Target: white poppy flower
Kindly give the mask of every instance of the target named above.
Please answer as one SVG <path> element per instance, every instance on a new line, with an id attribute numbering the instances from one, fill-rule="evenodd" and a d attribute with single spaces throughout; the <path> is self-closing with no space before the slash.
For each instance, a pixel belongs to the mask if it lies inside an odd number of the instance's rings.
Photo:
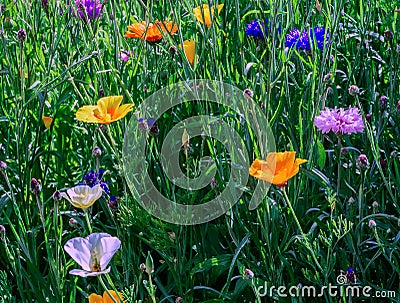
<path id="1" fill-rule="evenodd" d="M 65 244 L 64 249 L 84 270 L 77 269 L 71 270 L 69 273 L 73 275 L 77 275 L 83 277 L 94 276 L 110 272 L 111 267 L 106 268 L 113 256 L 120 247 L 121 242 L 117 237 L 113 237 L 105 233 L 94 233 L 85 238 L 78 237 L 70 240 Z"/>
<path id="2" fill-rule="evenodd" d="M 99 199 L 102 195 L 103 191 L 100 184 L 91 187 L 87 185 L 79 185 L 74 187 L 67 190 L 67 193 L 61 193 L 62 197 L 69 201 L 73 206 L 77 208 L 86 209 L 92 205 L 93 205 L 95 201 Z"/>

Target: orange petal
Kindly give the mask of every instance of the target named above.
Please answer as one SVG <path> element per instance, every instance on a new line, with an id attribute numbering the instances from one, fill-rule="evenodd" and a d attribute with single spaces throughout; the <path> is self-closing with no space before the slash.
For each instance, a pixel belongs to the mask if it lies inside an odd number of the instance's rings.
<path id="1" fill-rule="evenodd" d="M 125 104 L 121 106 L 120 106 L 114 114 L 114 116 L 112 116 L 112 121 L 116 121 L 126 116 L 133 108 L 134 104 Z"/>
<path id="2" fill-rule="evenodd" d="M 185 40 L 183 43 L 183 47 L 186 57 L 192 66 L 194 64 L 195 54 L 195 49 L 196 45 L 195 41 Z"/>
<path id="3" fill-rule="evenodd" d="M 117 300 L 117 302 L 123 302 L 118 299 L 118 295 L 120 295 L 119 296 L 122 301 L 124 299 L 122 293 L 120 293 L 119 291 L 117 296 L 116 292 L 112 290 L 109 290 L 113 298 Z M 111 297 L 110 297 L 106 291 L 104 291 L 103 296 L 103 303 L 114 303 L 114 302 Z"/>
<path id="4" fill-rule="evenodd" d="M 114 113 L 118 108 L 123 98 L 122 96 L 107 96 L 109 97 L 104 97 L 98 100 L 97 102 L 97 106 L 101 114 L 104 115 L 108 114 L 112 117 Z"/>
<path id="5" fill-rule="evenodd" d="M 78 109 L 78 110 L 76 113 L 76 118 L 81 121 L 91 123 L 102 123 L 102 120 L 98 118 L 97 114 L 96 116 L 95 114 L 97 110 L 98 113 L 98 109 L 97 106 L 87 105 Z"/>
<path id="6" fill-rule="evenodd" d="M 53 121 L 54 120 L 50 117 L 46 116 L 42 116 L 42 120 L 44 124 L 47 129 L 50 129 L 51 125 Z"/>
<path id="7" fill-rule="evenodd" d="M 103 303 L 103 297 L 99 295 L 93 293 L 93 294 L 90 295 L 88 299 L 89 299 L 89 303 Z"/>

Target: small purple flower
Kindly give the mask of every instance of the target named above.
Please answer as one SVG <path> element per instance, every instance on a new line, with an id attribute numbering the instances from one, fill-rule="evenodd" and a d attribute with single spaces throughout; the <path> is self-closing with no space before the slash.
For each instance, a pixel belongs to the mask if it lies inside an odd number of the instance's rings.
<path id="1" fill-rule="evenodd" d="M 249 269 L 245 269 L 244 274 L 245 279 L 249 280 L 254 278 L 254 273 Z"/>
<path id="2" fill-rule="evenodd" d="M 347 284 L 348 283 L 357 283 L 357 281 L 355 273 L 353 269 L 351 268 L 349 268 L 346 273 Z"/>
<path id="3" fill-rule="evenodd" d="M 87 174 L 84 175 L 84 184 L 87 185 L 92 188 L 93 187 L 97 184 L 100 184 L 101 187 L 107 195 L 109 193 L 108 182 L 106 182 L 102 181 L 102 179 L 104 171 L 103 169 L 100 169 L 99 172 L 94 172 L 96 171 L 92 170 Z"/>
<path id="4" fill-rule="evenodd" d="M 246 35 L 249 36 L 254 37 L 254 39 L 264 39 L 268 33 L 267 27 L 268 21 L 268 19 L 266 19 L 265 22 L 257 20 L 253 20 L 249 23 L 247 25 L 245 31 Z"/>
<path id="5" fill-rule="evenodd" d="M 85 20 L 87 19 L 92 20 L 98 18 L 100 18 L 102 14 L 102 8 L 103 6 L 99 0 L 76 0 L 75 4 L 76 4 L 78 14 L 80 18 Z"/>
<path id="6" fill-rule="evenodd" d="M 123 50 L 119 53 L 119 56 L 120 60 L 125 62 L 129 61 L 130 57 L 134 54 L 130 51 L 127 51 Z"/>
<path id="7" fill-rule="evenodd" d="M 345 134 L 350 134 L 354 133 L 363 132 L 364 128 L 364 124 L 359 109 L 355 107 L 351 107 L 346 110 L 342 108 L 338 109 L 336 107 L 332 109 L 327 108 L 321 111 L 319 116 L 315 117 L 314 122 L 315 126 L 324 134 L 328 133 L 331 131 L 338 135 Z"/>

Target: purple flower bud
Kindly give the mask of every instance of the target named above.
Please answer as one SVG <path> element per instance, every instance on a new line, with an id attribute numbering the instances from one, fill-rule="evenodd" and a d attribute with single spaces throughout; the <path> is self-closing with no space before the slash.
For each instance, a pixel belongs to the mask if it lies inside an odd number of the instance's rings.
<path id="1" fill-rule="evenodd" d="M 101 149 L 97 146 L 95 146 L 92 151 L 92 155 L 97 158 L 98 156 L 99 158 L 102 154 L 102 153 Z"/>
<path id="2" fill-rule="evenodd" d="M 177 51 L 176 47 L 172 46 L 170 46 L 168 50 L 171 55 L 174 56 L 177 52 Z"/>
<path id="3" fill-rule="evenodd" d="M 75 228 L 77 227 L 78 223 L 76 219 L 72 218 L 71 219 L 70 217 L 69 222 L 70 227 Z"/>
<path id="4" fill-rule="evenodd" d="M 22 27 L 17 33 L 17 38 L 20 42 L 24 42 L 26 39 L 26 33 L 24 29 Z"/>
<path id="5" fill-rule="evenodd" d="M 387 106 L 388 102 L 388 98 L 385 96 L 381 96 L 379 99 L 378 103 L 380 107 L 380 108 L 385 109 Z"/>
<path id="6" fill-rule="evenodd" d="M 53 194 L 53 196 L 52 196 L 55 201 L 57 202 L 61 201 L 62 197 L 62 196 L 59 190 L 56 190 Z"/>
<path id="7" fill-rule="evenodd" d="M 372 119 L 372 115 L 373 114 L 370 113 L 366 114 L 366 121 L 369 123 L 371 123 Z"/>
<path id="8" fill-rule="evenodd" d="M 371 220 L 373 219 L 369 220 L 369 223 L 368 224 L 370 228 L 372 228 L 376 227 L 376 223 L 375 220 Z"/>
<path id="9" fill-rule="evenodd" d="M 356 200 L 352 197 L 351 196 L 348 200 L 349 205 L 352 205 L 355 201 Z"/>
<path id="10" fill-rule="evenodd" d="M 249 269 L 245 269 L 244 275 L 245 279 L 249 280 L 254 278 L 254 273 Z"/>
<path id="11" fill-rule="evenodd" d="M 41 6 L 43 10 L 47 12 L 48 10 L 48 0 L 42 0 L 41 2 Z"/>
<path id="12" fill-rule="evenodd" d="M 347 284 L 348 283 L 355 283 L 353 284 L 357 283 L 357 281 L 355 273 L 353 269 L 351 268 L 349 268 L 346 273 Z"/>
<path id="13" fill-rule="evenodd" d="M 357 166 L 360 170 L 364 170 L 368 168 L 369 166 L 369 162 L 367 156 L 364 154 L 360 154 L 357 161 Z"/>
<path id="14" fill-rule="evenodd" d="M 331 80 L 332 79 L 332 75 L 333 74 L 329 73 L 325 75 L 323 79 L 324 82 L 327 82 Z"/>
<path id="15" fill-rule="evenodd" d="M 375 210 L 378 206 L 378 203 L 379 202 L 375 201 L 372 203 L 372 206 Z"/>
<path id="16" fill-rule="evenodd" d="M 146 271 L 146 267 L 145 263 L 141 263 L 139 267 L 142 271 L 142 272 Z"/>
<path id="17" fill-rule="evenodd" d="M 386 30 L 384 33 L 384 40 L 387 41 L 387 42 L 392 40 L 394 36 L 393 37 L 393 33 L 389 30 Z"/>
<path id="18" fill-rule="evenodd" d="M 104 97 L 105 94 L 103 89 L 99 89 L 98 94 L 99 98 L 100 98 Z"/>
<path id="19" fill-rule="evenodd" d="M 183 302 L 183 298 L 181 297 L 177 297 L 175 301 L 175 303 L 182 303 Z"/>
<path id="20" fill-rule="evenodd" d="M 359 94 L 359 88 L 355 85 L 351 85 L 349 88 L 349 93 L 351 96 L 355 96 Z"/>
<path id="21" fill-rule="evenodd" d="M 40 183 L 34 178 L 32 178 L 31 183 L 31 189 L 32 193 L 36 195 L 40 193 L 41 189 Z"/>
<path id="22" fill-rule="evenodd" d="M 244 97 L 249 98 L 253 98 L 254 94 L 254 93 L 251 89 L 247 88 L 246 88 L 243 93 Z"/>
<path id="23" fill-rule="evenodd" d="M 108 204 L 111 210 L 115 211 L 118 210 L 118 198 L 114 196 L 110 196 L 110 200 Z"/>

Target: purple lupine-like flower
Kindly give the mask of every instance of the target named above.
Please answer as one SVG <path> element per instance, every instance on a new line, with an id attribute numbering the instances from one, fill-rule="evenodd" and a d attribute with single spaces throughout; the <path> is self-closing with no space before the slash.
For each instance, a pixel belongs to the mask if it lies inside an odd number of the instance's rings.
<path id="1" fill-rule="evenodd" d="M 336 107 L 332 109 L 327 108 L 321 111 L 319 116 L 315 117 L 314 122 L 315 126 L 324 134 L 328 133 L 332 131 L 336 134 L 340 135 L 343 134 L 350 134 L 354 133 L 363 132 L 364 128 L 364 124 L 359 109 L 355 107 L 351 107 L 346 110 L 342 108 L 337 109 Z"/>
<path id="2" fill-rule="evenodd" d="M 85 20 L 87 19 L 92 20 L 98 18 L 100 18 L 102 14 L 102 10 L 103 6 L 99 0 L 76 0 L 75 4 L 76 4 L 78 15 L 80 18 Z"/>
<path id="3" fill-rule="evenodd" d="M 254 39 L 264 39 L 268 33 L 267 27 L 268 21 L 268 19 L 265 19 L 265 22 L 257 20 L 253 20 L 249 23 L 247 25 L 245 31 L 246 35 L 254 37 Z"/>
<path id="4" fill-rule="evenodd" d="M 109 193 L 108 182 L 104 182 L 102 179 L 104 171 L 103 169 L 100 169 L 99 172 L 94 172 L 96 171 L 92 170 L 87 174 L 85 174 L 84 179 L 84 184 L 90 186 L 90 187 L 94 187 L 95 185 L 100 184 L 101 187 L 107 195 Z"/>

